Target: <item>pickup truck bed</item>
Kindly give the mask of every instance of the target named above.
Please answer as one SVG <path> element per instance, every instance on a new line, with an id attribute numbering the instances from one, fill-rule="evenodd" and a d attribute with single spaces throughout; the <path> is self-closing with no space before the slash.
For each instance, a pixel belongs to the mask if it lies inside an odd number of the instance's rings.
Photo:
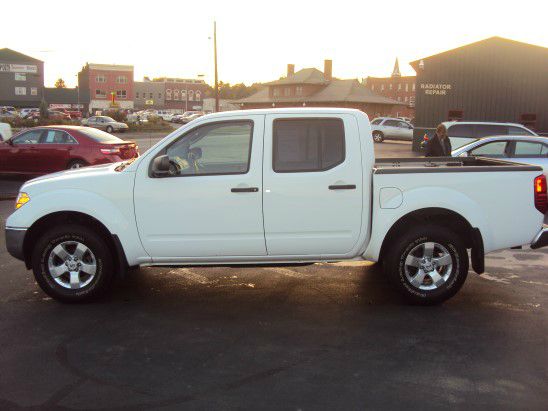
<path id="1" fill-rule="evenodd" d="M 478 157 L 466 157 L 462 158 L 442 157 L 432 157 L 428 158 L 384 158 L 376 159 L 373 169 L 374 174 L 425 173 L 462 172 L 494 172 L 498 171 L 502 172 L 511 171 L 542 171 L 541 167 L 524 164 L 514 163 L 501 160 Z"/>

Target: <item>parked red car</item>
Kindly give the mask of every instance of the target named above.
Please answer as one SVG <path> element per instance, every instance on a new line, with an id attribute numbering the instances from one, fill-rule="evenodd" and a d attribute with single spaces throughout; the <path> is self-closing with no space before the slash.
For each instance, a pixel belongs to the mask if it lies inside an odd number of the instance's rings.
<path id="1" fill-rule="evenodd" d="M 58 111 L 67 115 L 70 116 L 71 119 L 80 119 L 82 118 L 82 114 L 80 111 L 76 110 L 70 110 L 63 108 L 56 108 L 52 110 L 54 111 Z"/>
<path id="2" fill-rule="evenodd" d="M 64 120 L 71 120 L 71 116 L 68 114 L 60 111 L 54 110 L 48 110 L 48 119 L 57 121 Z M 41 115 L 39 111 L 38 112 L 34 112 L 30 115 L 27 117 L 30 119 L 39 119 Z"/>
<path id="3" fill-rule="evenodd" d="M 97 129 L 78 126 L 45 126 L 25 130 L 6 141 L 0 143 L 0 173 L 44 174 L 67 169 L 73 169 L 93 165 L 116 162 L 132 159 L 139 156 L 138 147 L 134 142 L 122 140 L 115 136 Z"/>

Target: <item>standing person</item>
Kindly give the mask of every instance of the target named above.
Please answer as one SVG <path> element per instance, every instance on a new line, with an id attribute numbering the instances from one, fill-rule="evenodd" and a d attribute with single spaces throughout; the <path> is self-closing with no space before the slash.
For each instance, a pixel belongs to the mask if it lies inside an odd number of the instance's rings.
<path id="1" fill-rule="evenodd" d="M 452 147 L 449 139 L 447 135 L 447 130 L 444 124 L 439 124 L 436 129 L 434 137 L 427 142 L 425 157 L 436 157 L 451 156 Z"/>

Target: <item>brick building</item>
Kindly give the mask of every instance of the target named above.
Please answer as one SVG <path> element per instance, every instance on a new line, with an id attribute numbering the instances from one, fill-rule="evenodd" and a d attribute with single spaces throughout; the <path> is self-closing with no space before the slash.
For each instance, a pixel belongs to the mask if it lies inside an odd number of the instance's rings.
<path id="1" fill-rule="evenodd" d="M 0 105 L 13 106 L 17 108 L 32 107 L 38 107 L 41 101 L 44 85 L 44 64 L 42 61 L 7 48 L 4 48 L 0 50 Z"/>
<path id="2" fill-rule="evenodd" d="M 375 93 L 355 79 L 337 79 L 332 76 L 332 60 L 324 60 L 324 72 L 314 68 L 305 68 L 295 73 L 293 64 L 288 64 L 287 76 L 279 80 L 266 83 L 264 88 L 251 96 L 235 101 L 242 109 L 274 107 L 337 107 L 354 108 L 364 111 L 371 117 L 379 115 L 386 115 L 393 111 L 396 106 L 404 106 L 404 104 Z"/>
<path id="3" fill-rule="evenodd" d="M 78 81 L 80 92 L 80 97 L 85 106 L 85 110 L 91 112 L 113 108 L 119 108 L 128 109 L 134 107 L 134 70 L 132 65 L 111 65 L 87 63 L 78 74 Z M 112 97 L 114 94 L 114 103 L 112 103 Z"/>
<path id="4" fill-rule="evenodd" d="M 208 86 L 202 79 L 190 79 L 161 77 L 151 80 L 145 79 L 144 81 L 135 83 L 135 108 L 149 108 L 169 110 L 176 112 L 182 112 L 190 110 L 201 110 L 203 105 L 203 100 Z"/>
<path id="5" fill-rule="evenodd" d="M 367 77 L 365 82 L 367 87 L 376 93 L 404 104 L 405 105 L 395 106 L 390 115 L 396 117 L 404 117 L 415 118 L 416 76 L 402 76 L 400 71 L 398 59 L 396 59 L 393 71 L 391 76 L 382 78 L 376 77 Z"/>

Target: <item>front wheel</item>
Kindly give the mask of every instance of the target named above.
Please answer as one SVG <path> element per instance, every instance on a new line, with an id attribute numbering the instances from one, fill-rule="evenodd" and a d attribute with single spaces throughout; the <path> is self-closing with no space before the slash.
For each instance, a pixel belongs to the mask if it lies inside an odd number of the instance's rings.
<path id="1" fill-rule="evenodd" d="M 87 165 L 88 164 L 81 160 L 72 160 L 68 165 L 67 169 L 76 169 L 81 168 L 87 166 Z"/>
<path id="2" fill-rule="evenodd" d="M 112 126 L 107 126 L 106 128 L 106 132 L 111 133 L 113 133 L 114 130 Z"/>
<path id="3" fill-rule="evenodd" d="M 398 235 L 391 243 L 384 259 L 384 267 L 385 273 L 401 294 L 411 302 L 425 305 L 438 304 L 443 302 L 455 295 L 463 285 L 467 276 L 469 264 L 466 248 L 458 236 L 451 231 L 441 226 L 427 225 L 413 228 L 402 235 Z"/>
<path id="4" fill-rule="evenodd" d="M 36 243 L 32 255 L 32 263 L 35 279 L 44 292 L 53 298 L 65 302 L 82 302 L 91 300 L 97 297 L 107 289 L 113 274 L 113 257 L 104 239 L 94 231 L 82 226 L 74 224 L 68 224 L 62 227 L 53 228 L 45 232 Z"/>
<path id="5" fill-rule="evenodd" d="M 382 132 L 376 131 L 372 134 L 375 144 L 376 143 L 382 143 L 384 140 L 384 136 Z"/>

